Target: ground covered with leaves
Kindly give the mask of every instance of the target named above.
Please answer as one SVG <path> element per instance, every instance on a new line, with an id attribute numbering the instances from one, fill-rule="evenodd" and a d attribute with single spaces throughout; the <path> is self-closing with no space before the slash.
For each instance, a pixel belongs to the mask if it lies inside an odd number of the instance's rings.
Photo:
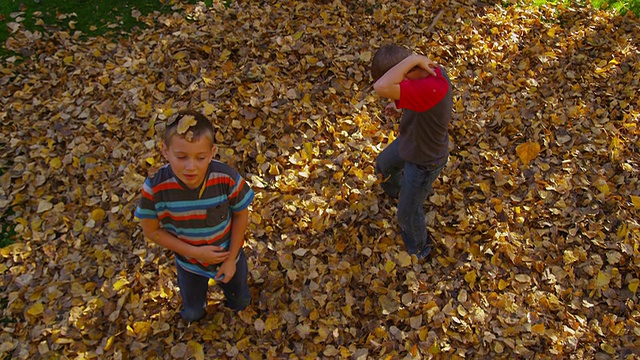
<path id="1" fill-rule="evenodd" d="M 2 136 L 0 140 L 0 208 L 15 226 L 16 243 L 1 249 L 0 353 L 11 358 L 142 358 L 473 358 L 639 358 L 640 352 L 640 306 L 637 301 L 640 272 L 640 128 L 640 60 L 638 19 L 577 7 L 494 6 L 477 1 L 245 1 L 211 6 L 176 5 L 172 15 L 140 15 L 150 29 L 119 40 L 100 38 L 82 39 L 72 32 L 36 33 L 22 29 L 19 18 L 10 23 L 13 33 L 6 46 L 24 57 L 9 58 L 0 65 Z M 238 315 L 223 308 L 220 291 L 211 290 L 206 320 L 187 326 L 176 314 L 180 304 L 172 255 L 145 240 L 133 216 L 144 177 L 161 163 L 156 132 L 171 113 L 186 106 L 206 113 L 215 124 L 220 159 L 236 167 L 256 190 L 247 242 L 254 303 Z M 419 262 L 405 253 L 395 219 L 395 203 L 383 195 L 374 173 L 374 158 L 397 134 L 397 120 L 383 116 L 383 102 L 373 94 L 368 68 L 375 49 L 387 42 L 400 43 L 427 54 L 448 69 L 455 89 L 451 157 L 424 208 L 438 247 L 427 261 Z"/>

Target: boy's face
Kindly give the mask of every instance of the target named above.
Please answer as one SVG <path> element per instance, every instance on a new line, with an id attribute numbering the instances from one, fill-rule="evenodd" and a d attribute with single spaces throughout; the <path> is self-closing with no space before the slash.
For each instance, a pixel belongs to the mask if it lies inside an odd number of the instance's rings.
<path id="1" fill-rule="evenodd" d="M 405 78 L 409 80 L 415 80 L 424 78 L 431 75 L 427 72 L 427 71 L 419 67 L 415 67 L 405 75 Z"/>
<path id="2" fill-rule="evenodd" d="M 198 188 L 202 183 L 207 173 L 208 166 L 215 154 L 216 148 L 207 136 L 202 136 L 198 139 L 191 142 L 180 136 L 173 136 L 169 144 L 162 143 L 162 153 L 169 163 L 175 175 L 186 185 L 192 189 Z"/>

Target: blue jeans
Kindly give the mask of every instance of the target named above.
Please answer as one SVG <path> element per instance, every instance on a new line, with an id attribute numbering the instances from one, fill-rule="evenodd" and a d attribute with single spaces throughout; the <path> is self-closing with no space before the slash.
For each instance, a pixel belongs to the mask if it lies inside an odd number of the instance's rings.
<path id="1" fill-rule="evenodd" d="M 383 190 L 393 198 L 398 198 L 397 215 L 406 249 L 409 254 L 416 254 L 419 258 L 423 254 L 428 254 L 431 245 L 426 227 L 423 206 L 424 201 L 432 189 L 432 185 L 446 164 L 448 160 L 433 167 L 418 165 L 401 159 L 399 153 L 399 143 L 397 138 L 381 152 L 376 159 L 376 172 L 386 180 L 381 183 Z"/>
<path id="2" fill-rule="evenodd" d="M 204 316 L 206 307 L 208 284 L 209 278 L 198 275 L 185 270 L 181 266 L 177 265 L 178 284 L 183 302 L 183 310 L 179 313 L 185 320 L 190 322 L 198 320 Z M 239 311 L 247 307 L 251 300 L 251 294 L 247 283 L 248 275 L 248 268 L 246 256 L 242 248 L 239 253 L 239 257 L 236 263 L 236 271 L 232 279 L 228 283 L 216 282 L 223 290 L 226 305 L 233 310 Z"/>

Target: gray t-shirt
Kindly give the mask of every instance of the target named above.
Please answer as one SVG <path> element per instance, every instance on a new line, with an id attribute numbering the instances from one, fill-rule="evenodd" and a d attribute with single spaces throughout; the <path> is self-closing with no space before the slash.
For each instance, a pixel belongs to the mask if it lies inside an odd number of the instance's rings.
<path id="1" fill-rule="evenodd" d="M 396 107 L 404 109 L 399 128 L 399 154 L 403 160 L 424 166 L 434 166 L 443 163 L 448 156 L 449 139 L 448 127 L 451 120 L 453 103 L 452 94 L 452 85 L 443 67 L 435 69 L 437 76 L 430 76 L 426 78 L 415 80 L 406 80 L 401 83 L 400 99 L 396 101 Z"/>

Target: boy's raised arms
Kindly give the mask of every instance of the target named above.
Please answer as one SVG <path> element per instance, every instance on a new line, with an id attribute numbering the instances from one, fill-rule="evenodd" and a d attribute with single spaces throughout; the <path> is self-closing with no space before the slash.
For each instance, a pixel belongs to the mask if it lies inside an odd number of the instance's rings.
<path id="1" fill-rule="evenodd" d="M 408 73 L 410 73 L 416 66 L 426 71 L 430 76 L 435 76 L 436 74 L 433 68 L 437 67 L 437 64 L 424 55 L 412 54 L 404 59 L 386 72 L 374 85 L 374 89 L 378 95 L 389 99 L 398 100 L 400 97 L 400 83 L 406 79 Z"/>

